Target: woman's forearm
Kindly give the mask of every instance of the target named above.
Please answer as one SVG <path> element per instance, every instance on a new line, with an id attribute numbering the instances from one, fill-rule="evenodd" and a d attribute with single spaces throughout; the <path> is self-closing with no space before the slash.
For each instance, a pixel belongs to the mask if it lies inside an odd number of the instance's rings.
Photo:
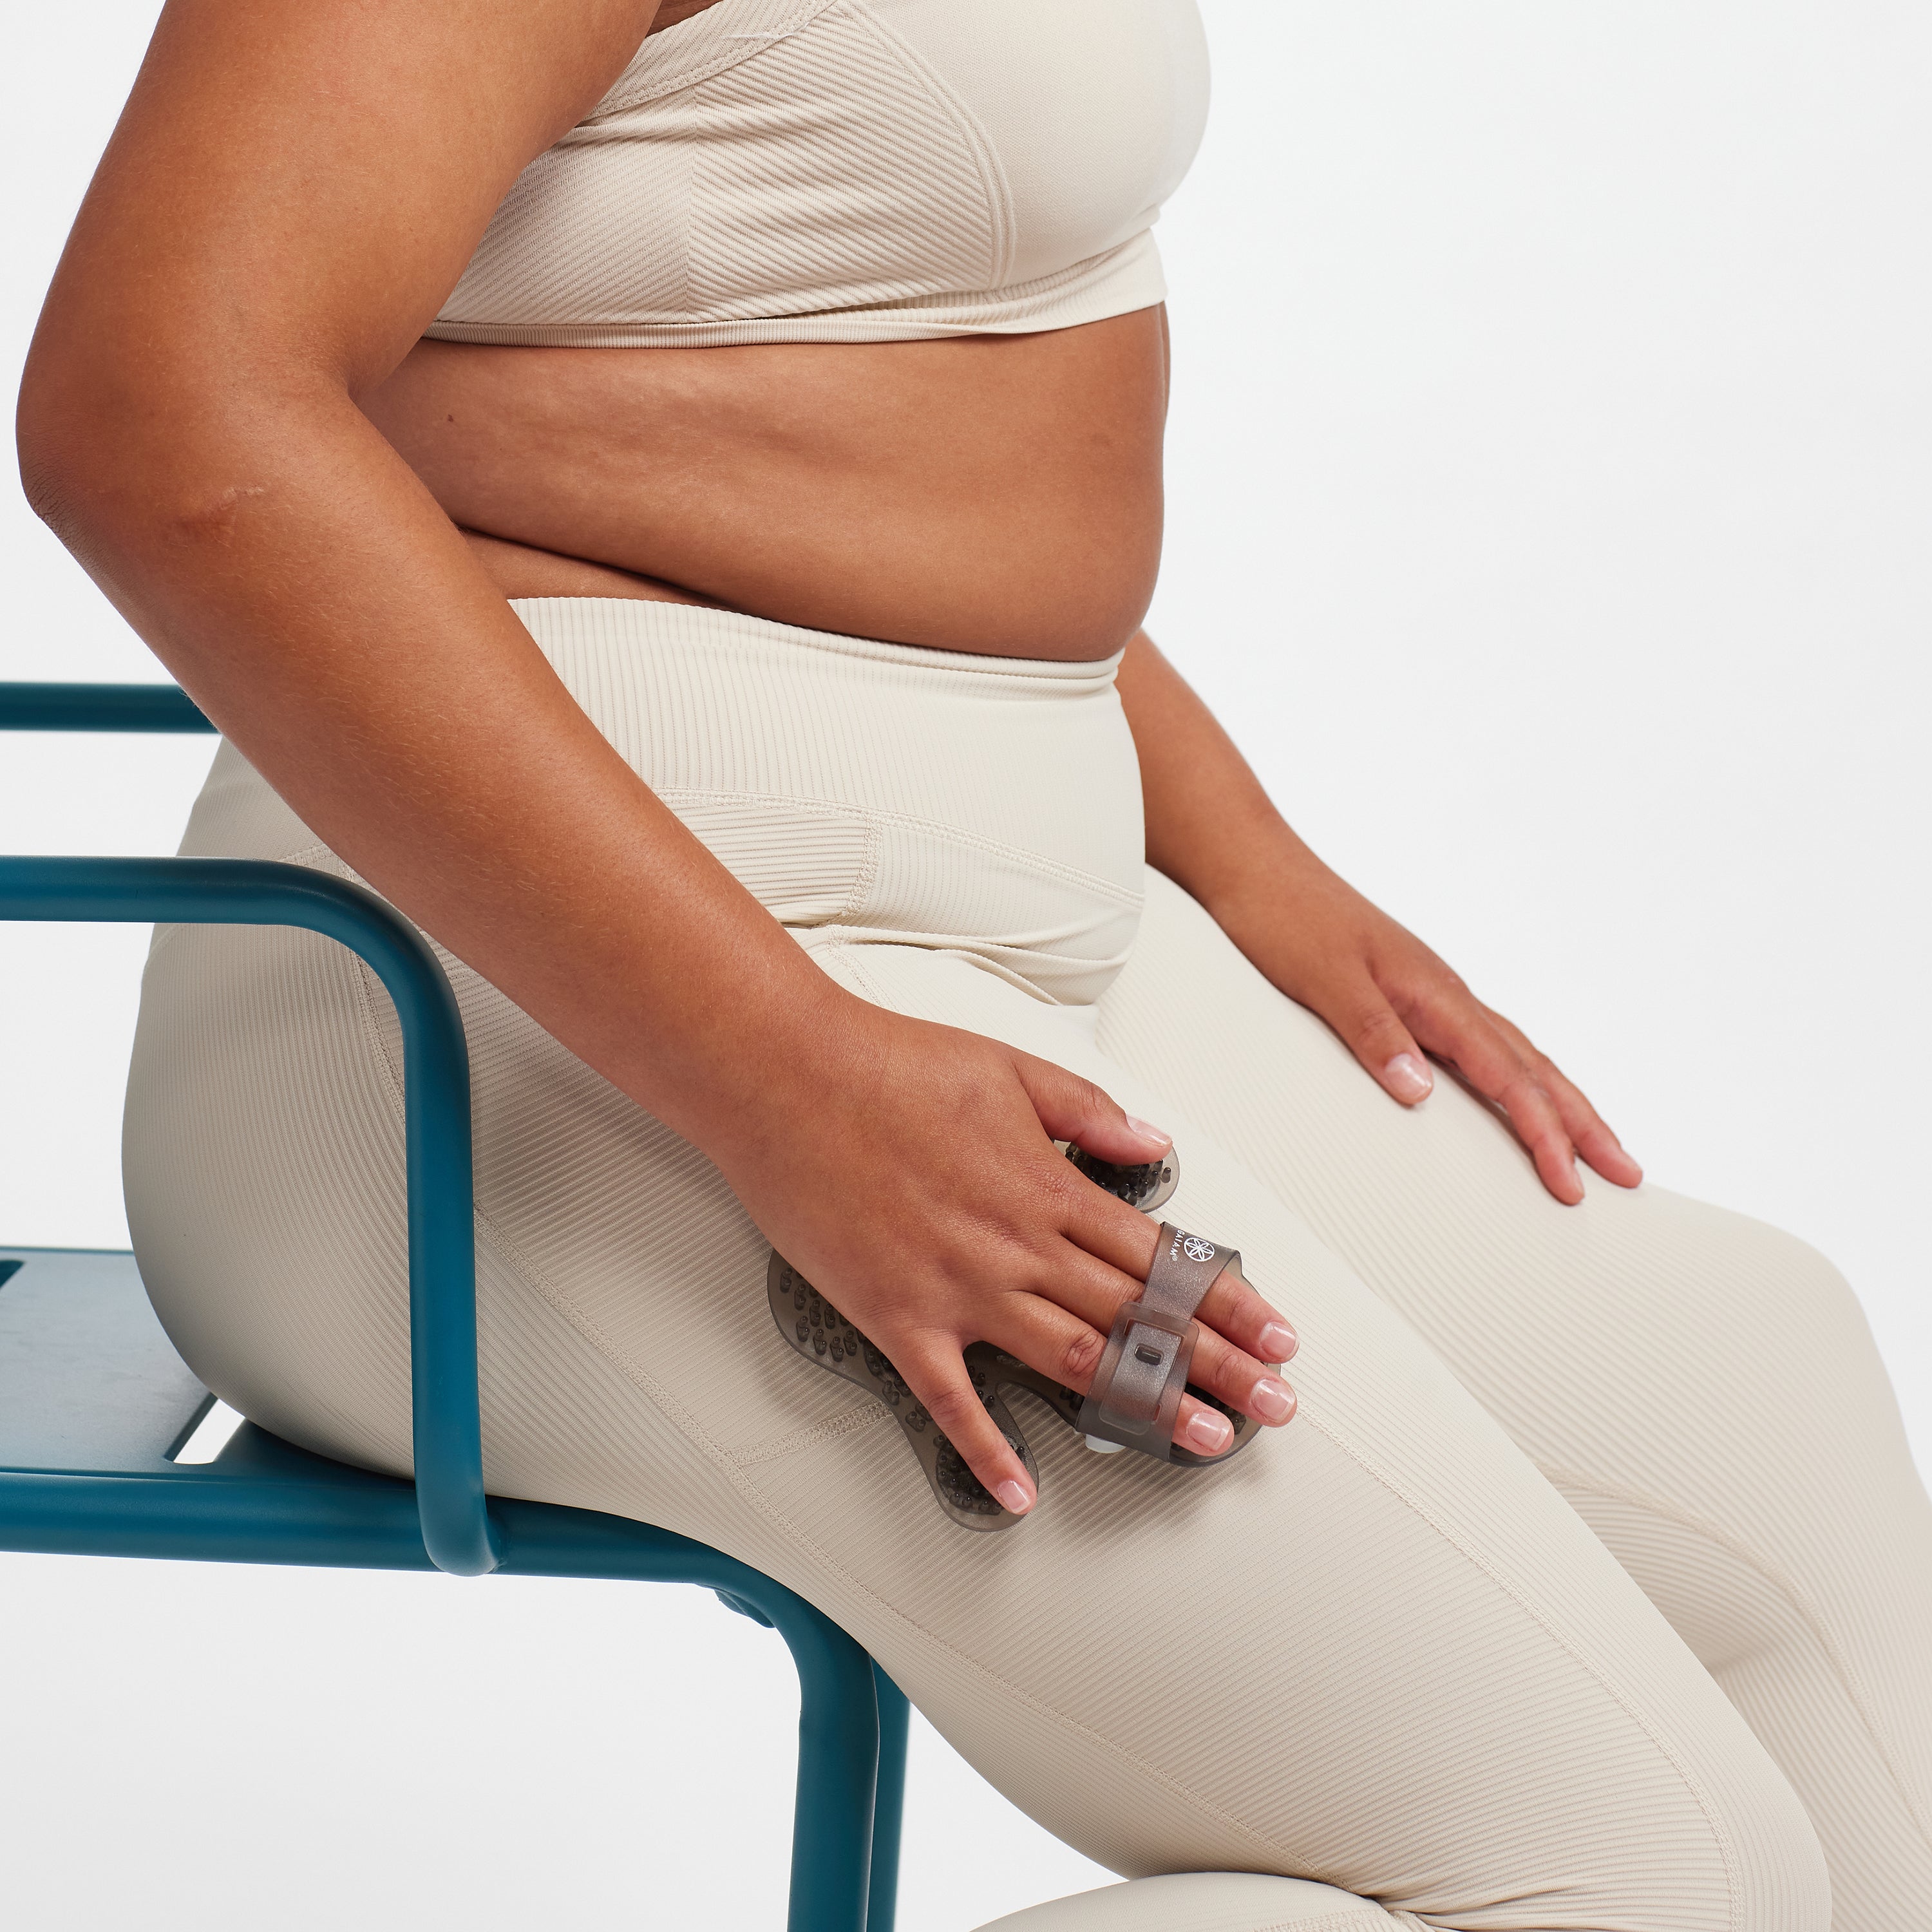
<path id="1" fill-rule="evenodd" d="M 1118 673 L 1118 691 L 1136 743 L 1142 782 L 1148 862 L 1195 897 L 1233 933 L 1250 902 L 1259 892 L 1278 902 L 1287 877 L 1324 874 L 1327 869 L 1286 824 L 1234 744 L 1208 707 L 1143 632 L 1129 643 Z"/>

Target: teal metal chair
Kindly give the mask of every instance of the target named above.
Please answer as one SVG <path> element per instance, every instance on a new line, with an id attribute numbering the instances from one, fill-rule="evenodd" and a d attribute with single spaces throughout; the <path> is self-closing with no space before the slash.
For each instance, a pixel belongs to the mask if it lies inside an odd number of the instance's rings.
<path id="1" fill-rule="evenodd" d="M 478 1399 L 469 1060 L 454 996 L 435 956 L 412 926 L 366 889 L 298 866 L 235 860 L 0 857 L 0 918 L 6 920 L 270 924 L 307 927 L 348 945 L 370 963 L 395 1001 L 404 1040 L 415 1482 L 375 1475 L 302 1450 L 252 1424 L 242 1425 L 212 1462 L 175 1460 L 214 1400 L 172 1348 L 150 1308 L 131 1252 L 0 1248 L 0 1548 L 18 1552 L 689 1582 L 711 1588 L 731 1608 L 778 1631 L 790 1648 L 801 1683 L 799 1762 L 793 1828 L 788 1932 L 893 1932 L 908 1714 L 906 1700 L 857 1643 L 820 1612 L 770 1577 L 704 1544 L 626 1518 L 484 1494 Z M 182 691 L 164 685 L 0 685 L 0 729 L 206 733 L 214 728 Z"/>

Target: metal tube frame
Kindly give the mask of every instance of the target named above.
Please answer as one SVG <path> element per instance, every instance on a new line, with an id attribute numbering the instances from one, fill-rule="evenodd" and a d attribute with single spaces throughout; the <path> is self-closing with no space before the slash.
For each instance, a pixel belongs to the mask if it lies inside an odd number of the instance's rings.
<path id="1" fill-rule="evenodd" d="M 435 1567 L 458 1576 L 484 1575 L 496 1568 L 502 1553 L 484 1495 L 478 1411 L 469 1057 L 454 994 L 434 953 L 417 931 L 368 888 L 301 866 L 236 859 L 0 857 L 0 914 L 9 920 L 263 925 L 305 928 L 335 939 L 359 953 L 381 979 L 399 1013 L 404 1041 L 413 1450 L 417 1500 L 424 1548 Z"/>

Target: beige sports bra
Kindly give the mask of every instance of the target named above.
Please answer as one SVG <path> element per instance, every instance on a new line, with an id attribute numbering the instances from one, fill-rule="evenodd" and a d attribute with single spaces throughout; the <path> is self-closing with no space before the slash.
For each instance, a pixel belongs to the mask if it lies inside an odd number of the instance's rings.
<path id="1" fill-rule="evenodd" d="M 703 346 L 772 341 L 880 341 L 1060 328 L 1153 305 L 1166 292 L 1150 226 L 1192 160 L 1204 124 L 1207 54 L 1194 0 L 722 0 L 650 38 L 592 114 L 525 170 L 500 207 L 430 335 L 452 341 L 578 346 Z"/>

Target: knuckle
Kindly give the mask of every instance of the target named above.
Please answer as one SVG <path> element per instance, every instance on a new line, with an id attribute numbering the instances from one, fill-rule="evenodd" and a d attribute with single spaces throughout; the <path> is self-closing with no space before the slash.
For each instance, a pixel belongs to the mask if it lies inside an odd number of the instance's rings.
<path id="1" fill-rule="evenodd" d="M 1100 1364 L 1106 1345 L 1106 1339 L 1094 1329 L 1084 1328 L 1066 1338 L 1060 1348 L 1057 1378 L 1069 1386 L 1084 1389 L 1088 1386 Z"/>
<path id="2" fill-rule="evenodd" d="M 1385 1042 L 1401 1035 L 1404 1030 L 1392 1011 L 1384 1007 L 1362 1014 L 1355 1022 L 1352 1034 L 1352 1043 L 1360 1051 L 1371 1050 L 1378 1042 Z"/>
<path id="3" fill-rule="evenodd" d="M 1077 1079 L 1076 1088 L 1084 1118 L 1093 1124 L 1118 1115 L 1122 1112 L 1108 1094 L 1095 1083 L 1084 1078 Z"/>
<path id="4" fill-rule="evenodd" d="M 1418 1010 L 1447 1013 L 1466 1008 L 1473 1003 L 1468 986 L 1454 970 L 1440 961 L 1433 959 L 1418 976 L 1406 999 L 1398 1004 L 1413 1006 Z"/>
<path id="5" fill-rule="evenodd" d="M 1498 1096 L 1512 1112 L 1520 1106 L 1540 1115 L 1548 1106 L 1548 1095 L 1527 1070 L 1518 1064 L 1508 1073 L 1498 1088 Z"/>
<path id="6" fill-rule="evenodd" d="M 1096 1184 L 1078 1171 L 1072 1161 L 1051 1152 L 1042 1161 L 1036 1192 L 1042 1198 L 1042 1204 L 1055 1224 L 1064 1224 L 1082 1204 L 1083 1196 L 1094 1190 Z"/>
<path id="7" fill-rule="evenodd" d="M 1189 1382 L 1226 1400 L 1239 1393 L 1238 1378 L 1230 1373 L 1234 1365 L 1241 1359 L 1232 1345 L 1211 1329 L 1203 1328 L 1200 1331 L 1188 1372 Z"/>

